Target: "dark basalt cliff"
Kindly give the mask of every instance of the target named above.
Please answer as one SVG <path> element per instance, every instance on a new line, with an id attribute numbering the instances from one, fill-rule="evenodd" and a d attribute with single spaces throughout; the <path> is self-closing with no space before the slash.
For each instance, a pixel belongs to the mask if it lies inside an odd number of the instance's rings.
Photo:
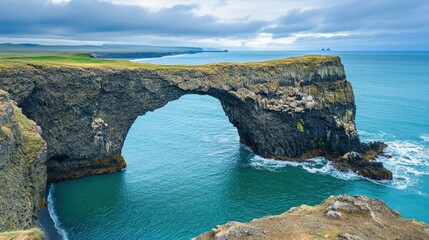
<path id="1" fill-rule="evenodd" d="M 260 155 L 285 160 L 301 161 L 310 157 L 325 156 L 341 169 L 350 169 L 364 176 L 375 179 L 392 179 L 392 174 L 380 163 L 369 160 L 381 153 L 385 145 L 381 143 L 368 144 L 360 142 L 354 121 L 356 109 L 351 85 L 346 79 L 344 69 L 338 57 L 308 56 L 260 63 L 242 64 L 217 64 L 198 66 L 186 66 L 168 67 L 144 65 L 140 68 L 89 67 L 85 68 L 75 67 L 19 66 L 0 69 L 0 88 L 8 91 L 29 118 L 37 122 L 43 129 L 43 137 L 48 145 L 48 181 L 57 181 L 104 173 L 119 171 L 126 166 L 121 151 L 127 132 L 137 117 L 159 108 L 185 94 L 207 94 L 219 99 L 226 114 L 231 122 L 238 130 L 241 142 Z"/>
<path id="2" fill-rule="evenodd" d="M 47 179 L 46 166 L 46 145 L 39 133 L 38 128 L 35 123 L 24 116 L 19 109 L 4 91 L 0 90 L 0 232 L 21 229 L 27 229 L 34 226 L 39 210 L 46 203 L 43 199 Z M 1 233 L 0 239 L 3 239 Z"/>

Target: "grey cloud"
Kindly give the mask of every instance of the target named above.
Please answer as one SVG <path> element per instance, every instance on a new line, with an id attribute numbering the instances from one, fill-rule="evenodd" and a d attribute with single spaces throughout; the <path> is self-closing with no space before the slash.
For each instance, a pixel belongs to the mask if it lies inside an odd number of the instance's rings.
<path id="1" fill-rule="evenodd" d="M 318 49 L 330 47 L 333 50 L 352 50 L 360 51 L 364 50 L 379 51 L 388 51 L 392 50 L 403 51 L 415 51 L 428 50 L 428 29 L 425 31 L 416 31 L 405 34 L 391 33 L 367 34 L 356 34 L 348 36 L 321 37 L 317 38 L 311 37 L 302 37 L 296 40 L 295 45 L 302 49 Z"/>
<path id="2" fill-rule="evenodd" d="M 188 5 L 177 5 L 170 8 L 164 8 L 156 12 L 143 8 L 135 6 L 116 5 L 98 0 L 74 0 L 64 5 L 57 5 L 44 0 L 2 0 L 2 8 L 0 8 L 0 35 L 54 35 L 68 37 L 74 36 L 78 38 L 80 34 L 87 35 L 104 33 L 109 34 L 142 35 L 152 34 L 162 36 L 189 36 L 204 37 L 247 36 L 257 33 L 267 23 L 262 21 L 255 21 L 232 23 L 219 23 L 214 16 L 195 16 L 192 12 L 196 6 Z"/>
<path id="3" fill-rule="evenodd" d="M 85 40 L 94 41 L 134 42 L 152 44 L 175 44 L 178 40 L 182 45 L 194 39 L 228 37 L 242 40 L 251 39 L 260 33 L 272 33 L 274 38 L 289 36 L 296 33 L 329 33 L 348 32 L 350 36 L 339 36 L 326 38 L 320 37 L 303 37 L 296 40 L 292 47 L 301 49 L 329 47 L 336 49 L 360 50 L 364 49 L 371 50 L 396 49 L 404 50 L 411 49 L 418 50 L 429 49 L 429 0 L 370 0 L 366 1 L 356 0 L 343 0 L 334 5 L 326 0 L 320 1 L 314 0 L 310 10 L 306 4 L 306 10 L 300 9 L 286 11 L 285 15 L 272 22 L 254 21 L 228 23 L 220 22 L 213 16 L 196 16 L 192 13 L 198 8 L 193 5 L 178 5 L 156 11 L 151 11 L 142 7 L 125 5 L 117 5 L 101 0 L 73 0 L 65 5 L 55 5 L 46 0 L 0 0 L 1 4 L 0 13 L 0 37 L 7 38 L 48 38 Z M 228 0 L 218 0 L 219 5 L 228 5 Z M 261 11 L 270 7 L 270 1 L 267 1 Z"/>
<path id="4" fill-rule="evenodd" d="M 306 31 L 312 28 L 317 25 L 317 21 L 319 20 L 319 11 L 313 10 L 299 11 L 301 10 L 292 10 L 285 15 L 279 18 L 277 22 L 278 22 L 276 27 L 268 28 L 266 30 L 278 34 L 276 35 L 287 36 L 293 33 L 299 32 Z"/>
<path id="5" fill-rule="evenodd" d="M 383 32 L 408 32 L 413 30 L 418 31 L 425 28 L 428 24 L 429 18 L 427 13 L 429 9 L 429 2 L 426 0 L 412 0 L 408 1 L 396 0 L 375 0 L 371 1 L 347 0 L 333 6 L 324 8 L 323 5 L 311 10 L 302 11 L 297 10 L 289 12 L 279 19 L 276 26 L 266 30 L 274 33 L 275 37 L 284 37 L 297 32 L 306 33 L 310 32 L 327 33 L 340 32 L 344 31 L 349 32 L 370 32 L 376 34 Z"/>

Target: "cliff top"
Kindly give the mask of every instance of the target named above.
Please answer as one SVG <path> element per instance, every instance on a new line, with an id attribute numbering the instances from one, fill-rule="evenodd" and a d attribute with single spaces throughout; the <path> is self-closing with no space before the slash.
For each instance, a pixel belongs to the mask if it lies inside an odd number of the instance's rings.
<path id="1" fill-rule="evenodd" d="M 429 239 L 429 227 L 427 224 L 413 220 L 404 219 L 395 211 L 389 208 L 383 201 L 362 196 L 355 196 L 339 195 L 330 197 L 319 205 L 313 207 L 305 205 L 291 209 L 283 214 L 257 219 L 247 223 L 229 222 L 227 224 L 217 226 L 210 231 L 197 237 L 196 240 L 222 239 L 337 239 L 348 239 L 352 240 L 365 239 Z"/>
<path id="2" fill-rule="evenodd" d="M 100 67 L 127 69 L 191 69 L 212 67 L 222 65 L 233 65 L 258 66 L 284 64 L 300 64 L 314 66 L 330 61 L 339 61 L 339 57 L 333 56 L 312 55 L 299 57 L 292 57 L 283 59 L 260 62 L 242 63 L 222 63 L 199 65 L 160 65 L 144 63 L 138 63 L 125 60 L 110 60 L 94 58 L 87 54 L 63 54 L 41 55 L 36 54 L 34 55 L 16 55 L 0 53 L 0 69 L 9 67 L 20 66 L 55 66 L 78 67 L 83 67 L 87 68 Z"/>

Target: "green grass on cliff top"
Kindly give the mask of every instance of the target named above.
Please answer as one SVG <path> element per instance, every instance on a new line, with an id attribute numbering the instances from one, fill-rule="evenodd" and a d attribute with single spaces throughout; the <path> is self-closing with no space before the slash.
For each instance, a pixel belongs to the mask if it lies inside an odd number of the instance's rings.
<path id="1" fill-rule="evenodd" d="M 87 54 L 63 54 L 41 55 L 36 54 L 34 55 L 26 55 L 8 54 L 0 53 L 0 69 L 9 67 L 30 65 L 31 66 L 56 66 L 79 67 L 100 67 L 123 68 L 135 68 L 158 69 L 158 68 L 169 69 L 197 68 L 231 64 L 238 65 L 245 65 L 249 66 L 254 65 L 290 64 L 295 63 L 301 63 L 313 65 L 316 65 L 323 62 L 337 58 L 333 56 L 327 56 L 315 55 L 282 59 L 255 63 L 222 63 L 202 65 L 161 65 L 133 62 L 126 60 L 117 60 L 99 59 L 91 57 Z"/>

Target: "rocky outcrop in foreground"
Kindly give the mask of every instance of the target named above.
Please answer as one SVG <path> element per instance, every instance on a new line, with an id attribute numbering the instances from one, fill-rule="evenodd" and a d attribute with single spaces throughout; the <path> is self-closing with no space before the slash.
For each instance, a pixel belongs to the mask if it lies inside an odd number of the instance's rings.
<path id="1" fill-rule="evenodd" d="M 383 239 L 402 239 L 417 240 L 429 239 L 429 225 L 413 220 L 404 219 L 399 213 L 391 209 L 381 200 L 368 198 L 364 196 L 354 196 L 340 195 L 330 197 L 319 205 L 313 207 L 305 205 L 291 209 L 283 214 L 254 220 L 248 223 L 230 222 L 224 225 L 217 226 L 210 231 L 193 239 L 198 240 L 204 240 L 215 239 L 219 240 L 250 239 L 329 239 L 356 240 Z"/>
<path id="2" fill-rule="evenodd" d="M 371 160 L 382 152 L 385 145 L 381 143 L 361 143 L 355 125 L 355 105 L 352 86 L 346 79 L 343 65 L 338 57 L 324 56 L 307 56 L 257 63 L 235 64 L 216 64 L 197 66 L 176 66 L 140 65 L 112 67 L 95 66 L 91 67 L 59 67 L 32 65 L 13 65 L 0 70 L 0 88 L 7 90 L 29 118 L 37 122 L 43 129 L 42 137 L 48 142 L 48 181 L 57 181 L 119 171 L 127 165 L 121 155 L 121 151 L 127 132 L 137 117 L 149 111 L 153 111 L 186 94 L 201 94 L 210 95 L 220 100 L 223 108 L 231 123 L 237 128 L 241 142 L 261 156 L 284 160 L 299 161 L 318 156 L 324 156 L 333 162 L 340 170 L 352 170 L 363 176 L 375 179 L 392 179 L 392 173 L 383 167 L 382 163 Z"/>
<path id="3" fill-rule="evenodd" d="M 33 229 L 17 231 L 4 232 L 0 233 L 0 240 L 40 240 L 44 239 L 44 234 L 40 229 L 36 228 L 31 228 Z"/>
<path id="4" fill-rule="evenodd" d="M 47 176 L 46 163 L 46 145 L 40 135 L 40 128 L 32 121 L 28 119 L 22 114 L 20 110 L 4 91 L 0 90 L 0 232 L 13 230 L 28 229 L 34 226 L 40 209 L 45 203 L 43 197 L 46 185 Z M 0 233 L 0 239 L 6 236 Z"/>

